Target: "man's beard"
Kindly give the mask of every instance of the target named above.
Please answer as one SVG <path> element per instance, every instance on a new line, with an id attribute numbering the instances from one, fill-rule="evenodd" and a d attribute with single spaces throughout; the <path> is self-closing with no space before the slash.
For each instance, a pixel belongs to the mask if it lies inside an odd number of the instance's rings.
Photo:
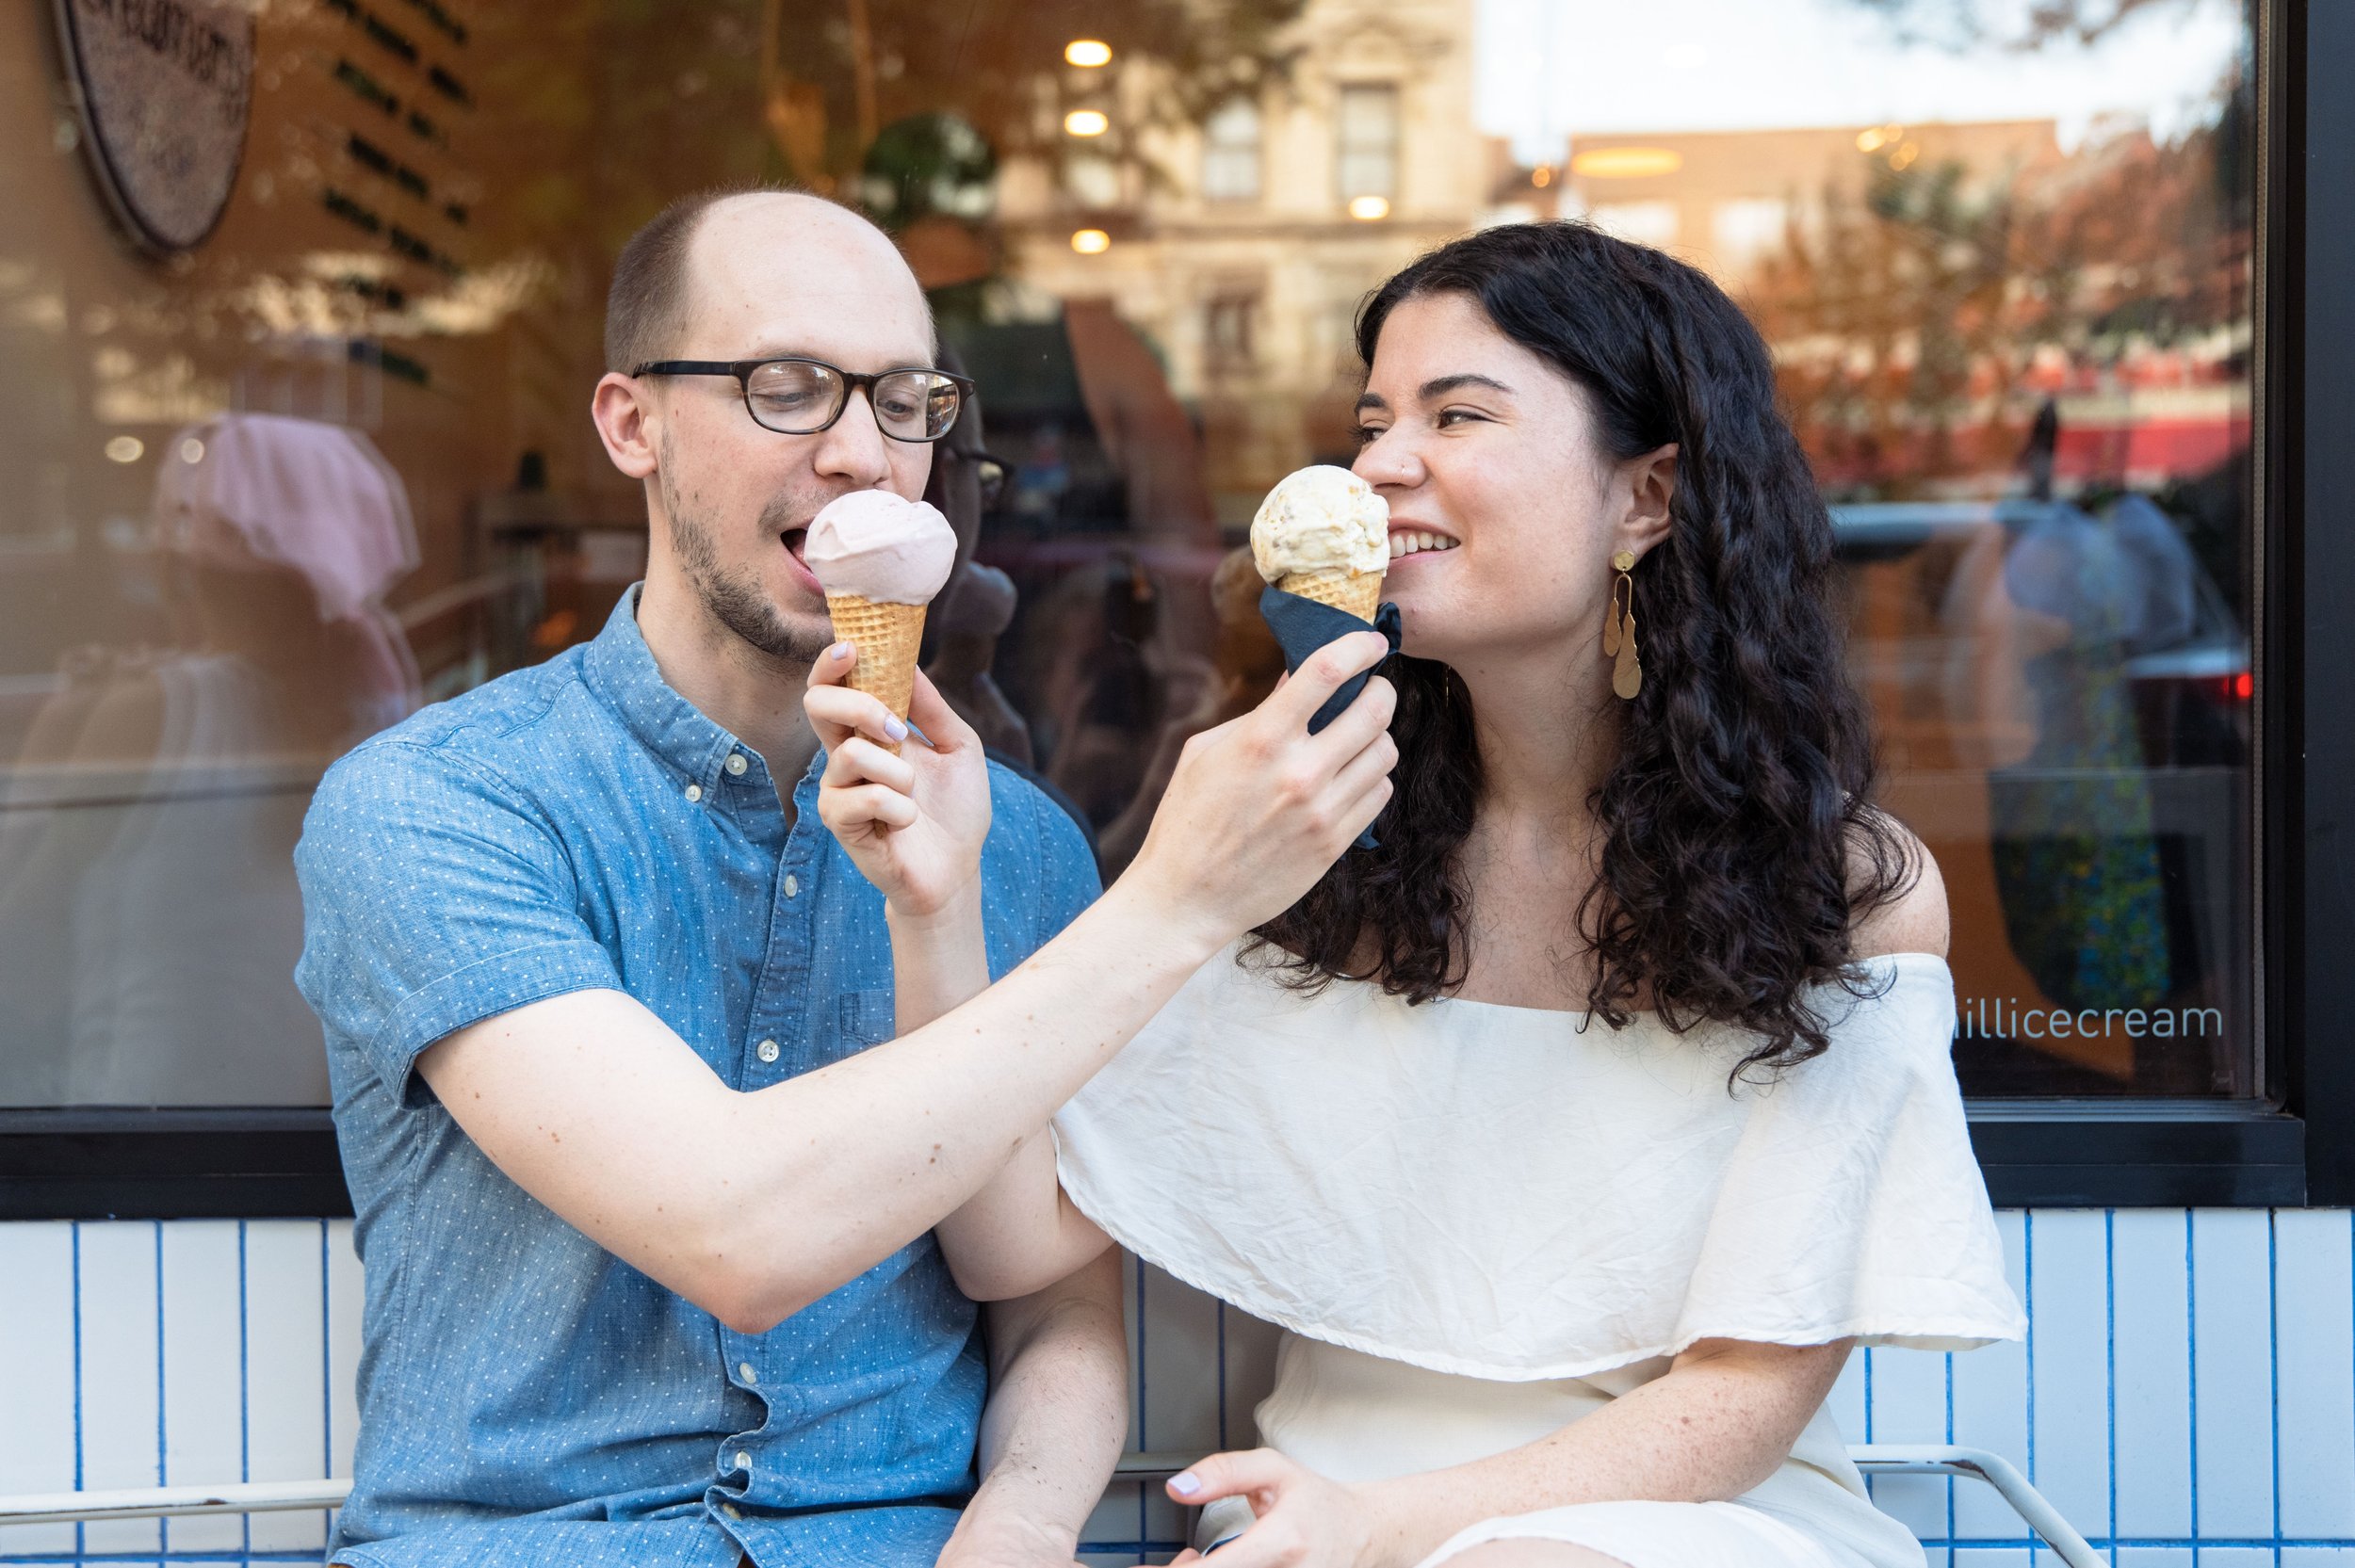
<path id="1" fill-rule="evenodd" d="M 833 641 L 830 626 L 796 625 L 782 614 L 761 587 L 758 573 L 750 568 L 728 569 L 721 562 L 712 526 L 688 513 L 670 478 L 670 465 L 665 462 L 660 482 L 672 542 L 685 574 L 707 612 L 723 627 L 758 651 L 783 662 L 810 665 Z M 761 515 L 760 527 L 765 536 L 778 542 L 790 522 L 791 503 L 781 497 L 771 501 Z"/>

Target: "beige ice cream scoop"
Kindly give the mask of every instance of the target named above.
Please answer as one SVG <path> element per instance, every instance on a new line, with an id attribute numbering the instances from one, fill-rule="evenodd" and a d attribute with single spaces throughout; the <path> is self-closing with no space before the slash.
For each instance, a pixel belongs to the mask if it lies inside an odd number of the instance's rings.
<path id="1" fill-rule="evenodd" d="M 1288 475 L 1269 493 L 1256 513 L 1251 531 L 1252 555 L 1261 577 L 1283 591 L 1328 604 L 1371 622 L 1379 604 L 1383 579 L 1389 558 L 1387 505 L 1366 481 L 1344 468 L 1317 464 Z"/>

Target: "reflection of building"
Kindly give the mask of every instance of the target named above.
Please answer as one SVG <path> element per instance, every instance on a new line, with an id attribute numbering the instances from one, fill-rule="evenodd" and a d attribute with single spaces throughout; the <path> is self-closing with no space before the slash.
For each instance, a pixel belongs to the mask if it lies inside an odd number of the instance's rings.
<path id="1" fill-rule="evenodd" d="M 1790 232 L 1820 235 L 1828 205 L 1861 202 L 1878 172 L 1958 166 L 1980 190 L 2018 175 L 2046 171 L 2060 160 L 2053 121 L 2048 120 L 1906 126 L 1841 127 L 1575 137 L 1563 175 L 1553 183 L 1564 217 L 1582 214 L 1615 234 L 1678 253 L 1737 289 L 1755 274 L 1762 260 L 1784 249 Z"/>
<path id="2" fill-rule="evenodd" d="M 1291 466 L 1346 451 L 1355 360 L 1350 332 L 1364 294 L 1421 251 L 1476 224 L 1490 147 L 1471 124 L 1471 0 L 1312 0 L 1293 30 L 1300 52 L 1287 83 L 1259 100 L 1237 99 L 1210 114 L 1205 124 L 1145 137 L 1144 153 L 1174 189 L 1151 189 L 1068 165 L 1060 189 L 1039 161 L 1010 160 L 999 187 L 1011 272 L 1065 300 L 1105 297 L 1162 352 L 1177 395 L 1200 412 L 1212 494 L 1223 523 L 1244 523 L 1262 492 Z M 1079 253 L 1071 238 L 1081 227 L 1104 230 L 1111 244 L 1097 254 Z"/>
<path id="3" fill-rule="evenodd" d="M 2161 147 L 2142 128 L 2108 126 L 2065 152 L 2050 120 L 1575 137 L 1562 170 L 1513 171 L 1496 198 L 1520 217 L 1582 216 L 1626 238 L 1665 249 L 1708 269 L 1743 300 L 1774 345 L 1796 423 L 1827 489 L 1853 499 L 1942 492 L 1977 496 L 2009 488 L 2028 421 L 2052 398 L 2061 430 L 2055 473 L 2063 487 L 2153 489 L 2218 468 L 2248 445 L 2246 254 L 2229 239 L 2216 255 L 2184 255 L 2180 229 L 2201 205 L 2210 153 L 2198 143 Z"/>

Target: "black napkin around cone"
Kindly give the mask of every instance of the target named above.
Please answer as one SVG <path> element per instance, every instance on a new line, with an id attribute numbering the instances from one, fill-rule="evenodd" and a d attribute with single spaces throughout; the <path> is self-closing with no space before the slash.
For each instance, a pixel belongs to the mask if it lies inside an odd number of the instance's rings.
<path id="1" fill-rule="evenodd" d="M 1333 606 L 1283 591 L 1270 583 L 1259 598 L 1259 611 L 1281 647 L 1288 673 L 1294 673 L 1318 649 L 1351 633 L 1371 630 L 1382 633 L 1394 655 L 1401 644 L 1401 616 L 1395 604 L 1381 603 L 1372 623 Z M 1318 734 L 1350 706 L 1372 671 L 1369 670 L 1347 680 L 1309 719 L 1308 733 Z M 1374 848 L 1376 842 L 1370 827 L 1356 843 L 1358 848 Z"/>

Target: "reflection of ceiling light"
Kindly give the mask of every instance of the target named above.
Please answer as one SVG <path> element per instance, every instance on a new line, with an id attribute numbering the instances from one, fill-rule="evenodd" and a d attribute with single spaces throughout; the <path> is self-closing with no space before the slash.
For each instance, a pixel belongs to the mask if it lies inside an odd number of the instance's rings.
<path id="1" fill-rule="evenodd" d="M 1350 217 L 1360 221 L 1376 221 L 1389 217 L 1390 204 L 1387 199 L 1379 196 L 1367 195 L 1355 198 L 1349 202 L 1347 209 Z"/>
<path id="2" fill-rule="evenodd" d="M 1109 118 L 1101 111 L 1091 109 L 1078 109 L 1066 114 L 1064 123 L 1065 131 L 1072 136 L 1087 137 L 1103 135 L 1109 128 Z"/>
<path id="3" fill-rule="evenodd" d="M 106 441 L 104 449 L 105 455 L 110 461 L 120 464 L 129 464 L 138 461 L 144 453 L 144 445 L 139 439 L 127 435 L 120 435 Z"/>
<path id="4" fill-rule="evenodd" d="M 183 440 L 179 446 L 179 455 L 184 462 L 192 465 L 202 462 L 206 452 L 203 441 L 195 437 L 189 437 Z"/>
<path id="5" fill-rule="evenodd" d="M 1552 171 L 1550 166 L 1540 166 L 1532 171 L 1531 183 L 1535 187 L 1543 188 L 1551 185 L 1552 177 Z"/>
<path id="6" fill-rule="evenodd" d="M 1917 143 L 1908 140 L 1903 143 L 1892 152 L 1888 159 L 1890 168 L 1893 170 L 1902 171 L 1917 160 L 1920 151 Z"/>
<path id="7" fill-rule="evenodd" d="M 1108 64 L 1113 54 L 1109 44 L 1096 40 L 1081 39 L 1068 42 L 1064 52 L 1065 60 L 1071 65 L 1085 68 L 1096 68 Z"/>
<path id="8" fill-rule="evenodd" d="M 1089 228 L 1077 231 L 1072 235 L 1070 241 L 1071 248 L 1079 253 L 1091 255 L 1102 253 L 1110 248 L 1111 238 L 1104 230 Z"/>
<path id="9" fill-rule="evenodd" d="M 1670 174 L 1681 170 L 1682 154 L 1669 149 L 1631 146 L 1597 149 L 1576 154 L 1569 162 L 1572 174 L 1593 179 L 1636 178 Z"/>
<path id="10" fill-rule="evenodd" d="M 1860 152 L 1870 154 L 1890 143 L 1900 140 L 1905 133 L 1903 125 L 1890 124 L 1867 129 L 1857 135 L 1856 145 Z"/>

